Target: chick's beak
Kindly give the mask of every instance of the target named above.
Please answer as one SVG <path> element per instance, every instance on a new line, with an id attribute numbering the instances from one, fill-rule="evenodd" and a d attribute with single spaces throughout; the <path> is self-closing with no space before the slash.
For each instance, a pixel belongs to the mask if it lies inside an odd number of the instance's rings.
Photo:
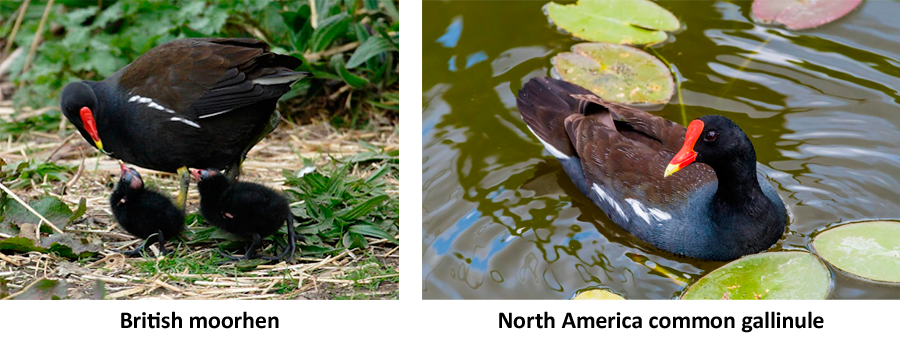
<path id="1" fill-rule="evenodd" d="M 202 174 L 200 169 L 192 169 L 190 170 L 191 176 L 194 180 L 199 181 L 201 177 Z"/>
<path id="2" fill-rule="evenodd" d="M 692 121 L 689 125 L 685 137 L 685 141 L 679 152 L 675 155 L 666 168 L 664 175 L 665 178 L 682 169 L 695 161 L 697 154 L 693 149 L 704 127 L 704 122 L 698 119 Z"/>

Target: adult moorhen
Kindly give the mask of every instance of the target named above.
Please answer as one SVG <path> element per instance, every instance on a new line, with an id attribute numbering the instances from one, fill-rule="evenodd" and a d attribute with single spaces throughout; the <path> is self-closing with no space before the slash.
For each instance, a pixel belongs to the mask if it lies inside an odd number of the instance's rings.
<path id="1" fill-rule="evenodd" d="M 123 252 L 123 254 L 130 256 L 139 254 L 154 242 L 158 242 L 161 253 L 166 254 L 165 242 L 181 234 L 185 225 L 185 214 L 175 206 L 169 198 L 157 192 L 145 188 L 140 174 L 120 161 L 121 177 L 109 199 L 111 209 L 118 223 L 127 231 L 134 236 L 145 239 L 142 245 L 134 250 Z"/>
<path id="2" fill-rule="evenodd" d="M 219 252 L 232 260 L 247 260 L 259 257 L 256 251 L 260 246 L 263 239 L 273 234 L 287 222 L 288 242 L 283 252 L 275 257 L 262 256 L 263 259 L 279 261 L 287 255 L 289 261 L 294 252 L 296 244 L 296 236 L 293 225 L 293 217 L 287 199 L 277 192 L 260 184 L 248 182 L 238 182 L 213 169 L 204 170 L 194 169 L 190 173 L 198 182 L 198 188 L 201 196 L 200 211 L 204 218 L 213 225 L 238 236 L 251 241 L 243 257 L 236 257 Z"/>
<path id="3" fill-rule="evenodd" d="M 707 260 L 726 261 L 765 250 L 781 238 L 786 226 L 786 208 L 775 190 L 756 169 L 756 155 L 751 142 L 739 127 L 723 116 L 708 115 L 692 121 L 687 128 L 640 110 L 603 100 L 584 88 L 564 81 L 547 78 L 536 78 L 528 81 L 518 95 L 518 109 L 528 127 L 560 163 L 577 187 L 620 227 L 644 241 L 671 253 Z"/>
<path id="4" fill-rule="evenodd" d="M 189 178 L 186 167 L 226 169 L 230 176 L 237 177 L 241 163 L 248 150 L 276 127 L 279 118 L 272 116 L 278 99 L 290 90 L 290 85 L 310 73 L 292 71 L 303 63 L 294 57 L 272 53 L 266 43 L 255 39 L 203 38 L 190 38 L 170 41 L 152 49 L 103 81 L 81 81 L 68 84 L 61 93 L 61 110 L 89 143 L 111 156 L 135 165 L 164 172 L 179 172 L 182 176 L 182 190 L 177 203 L 183 208 Z"/>

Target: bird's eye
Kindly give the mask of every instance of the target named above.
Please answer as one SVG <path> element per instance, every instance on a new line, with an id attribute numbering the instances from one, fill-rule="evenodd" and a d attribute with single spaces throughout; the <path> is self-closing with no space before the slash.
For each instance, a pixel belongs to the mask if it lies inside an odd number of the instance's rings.
<path id="1" fill-rule="evenodd" d="M 714 131 L 710 131 L 706 133 L 705 137 L 705 141 L 713 141 L 716 139 L 717 135 L 718 134 Z"/>

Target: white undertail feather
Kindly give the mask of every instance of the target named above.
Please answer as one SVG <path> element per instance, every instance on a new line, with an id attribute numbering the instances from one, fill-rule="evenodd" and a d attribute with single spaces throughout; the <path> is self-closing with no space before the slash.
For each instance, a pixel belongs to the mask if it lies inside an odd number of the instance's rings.
<path id="1" fill-rule="evenodd" d="M 538 139 L 551 154 L 555 157 L 559 159 L 569 159 L 569 156 L 561 152 L 546 142 L 529 127 L 531 126 L 526 125 L 528 128 Z"/>

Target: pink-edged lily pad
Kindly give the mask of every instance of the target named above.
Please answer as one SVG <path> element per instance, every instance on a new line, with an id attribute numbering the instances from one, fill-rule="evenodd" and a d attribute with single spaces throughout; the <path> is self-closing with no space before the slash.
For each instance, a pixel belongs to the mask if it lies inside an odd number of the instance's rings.
<path id="1" fill-rule="evenodd" d="M 754 0 L 752 7 L 753 14 L 760 22 L 782 24 L 789 29 L 794 30 L 813 28 L 837 20 L 850 12 L 860 4 L 863 0 Z"/>

